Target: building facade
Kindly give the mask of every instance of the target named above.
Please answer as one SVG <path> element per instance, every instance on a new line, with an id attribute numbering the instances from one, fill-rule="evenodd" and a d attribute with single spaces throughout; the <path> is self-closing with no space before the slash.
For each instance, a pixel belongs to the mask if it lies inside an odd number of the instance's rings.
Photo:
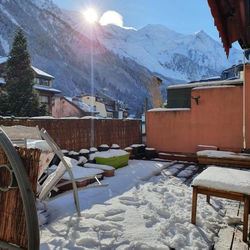
<path id="1" fill-rule="evenodd" d="M 227 150 L 237 152 L 241 152 L 245 144 L 246 148 L 250 148 L 250 91 L 250 64 L 245 66 L 245 72 L 235 74 L 239 77 L 233 80 L 230 73 L 230 79 L 202 82 L 204 81 L 182 85 L 175 85 L 168 87 L 168 108 L 162 109 L 152 109 L 146 113 L 146 121 L 147 141 L 148 147 L 153 147 L 160 151 L 167 152 L 190 153 L 195 153 L 200 145 L 204 145 L 213 146 L 222 150 Z M 243 96 L 245 96 L 245 105 L 243 105 Z M 242 85 L 245 84 L 245 92 Z M 245 137 L 244 134 L 244 126 L 245 128 Z"/>

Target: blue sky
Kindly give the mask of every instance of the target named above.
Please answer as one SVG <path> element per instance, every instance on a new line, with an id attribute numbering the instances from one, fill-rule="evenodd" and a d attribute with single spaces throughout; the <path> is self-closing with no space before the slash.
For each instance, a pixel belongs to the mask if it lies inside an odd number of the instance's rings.
<path id="1" fill-rule="evenodd" d="M 195 31 L 203 30 L 217 40 L 219 40 L 218 33 L 214 26 L 208 5 L 206 0 L 53 0 L 59 7 L 72 10 L 84 10 L 91 6 L 97 10 L 100 16 L 107 10 L 114 10 L 118 12 L 123 16 L 124 26 L 134 27 L 138 29 L 148 24 L 162 24 L 169 28 L 181 33 L 187 34 L 197 32 Z"/>

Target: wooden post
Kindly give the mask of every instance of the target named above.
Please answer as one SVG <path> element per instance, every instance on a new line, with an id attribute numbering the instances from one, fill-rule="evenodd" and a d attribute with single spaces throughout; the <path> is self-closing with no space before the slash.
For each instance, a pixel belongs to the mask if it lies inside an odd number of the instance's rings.
<path id="1" fill-rule="evenodd" d="M 191 222 L 192 224 L 196 224 L 196 217 L 197 201 L 197 187 L 193 187 L 193 191 L 192 204 L 192 211 Z"/>
<path id="2" fill-rule="evenodd" d="M 210 195 L 207 195 L 206 198 L 206 202 L 210 204 Z"/>
<path id="3" fill-rule="evenodd" d="M 243 226 L 243 241 L 247 241 L 248 231 L 248 219 L 249 203 L 249 196 L 246 195 L 244 199 L 244 211 Z"/>

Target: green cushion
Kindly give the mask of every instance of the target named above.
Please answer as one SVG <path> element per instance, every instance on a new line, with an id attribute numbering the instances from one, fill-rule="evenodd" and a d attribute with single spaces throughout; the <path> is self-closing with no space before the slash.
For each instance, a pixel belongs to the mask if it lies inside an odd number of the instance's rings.
<path id="1" fill-rule="evenodd" d="M 128 164 L 129 156 L 129 154 L 125 154 L 125 155 L 109 157 L 110 158 L 96 157 L 94 158 L 97 164 L 102 164 L 111 166 L 115 168 L 119 168 L 125 166 L 129 165 Z"/>

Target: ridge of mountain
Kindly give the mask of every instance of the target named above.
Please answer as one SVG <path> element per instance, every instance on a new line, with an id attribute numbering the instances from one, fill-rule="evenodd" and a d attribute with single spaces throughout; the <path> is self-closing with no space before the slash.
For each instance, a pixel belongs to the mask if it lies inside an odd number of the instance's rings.
<path id="1" fill-rule="evenodd" d="M 150 97 L 144 79 L 157 75 L 163 79 L 162 89 L 171 84 L 182 83 L 189 80 L 199 80 L 202 75 L 210 76 L 217 75 L 225 68 L 229 67 L 241 58 L 241 53 L 235 49 L 231 49 L 231 57 L 227 61 L 221 45 L 208 36 L 204 31 L 189 35 L 184 35 L 171 30 L 162 25 L 148 25 L 138 30 L 132 29 L 127 29 L 113 25 L 103 26 L 96 24 L 91 35 L 90 26 L 85 23 L 81 14 L 77 12 L 67 11 L 60 9 L 50 0 L 0 0 L 0 55 L 7 55 L 11 45 L 14 33 L 18 26 L 22 27 L 28 39 L 30 52 L 33 65 L 55 76 L 54 87 L 61 89 L 65 95 L 72 96 L 82 93 L 90 93 L 90 74 L 91 42 L 93 47 L 94 74 L 95 92 L 103 92 L 105 88 L 109 95 L 128 104 L 132 112 L 142 108 L 145 97 Z"/>

